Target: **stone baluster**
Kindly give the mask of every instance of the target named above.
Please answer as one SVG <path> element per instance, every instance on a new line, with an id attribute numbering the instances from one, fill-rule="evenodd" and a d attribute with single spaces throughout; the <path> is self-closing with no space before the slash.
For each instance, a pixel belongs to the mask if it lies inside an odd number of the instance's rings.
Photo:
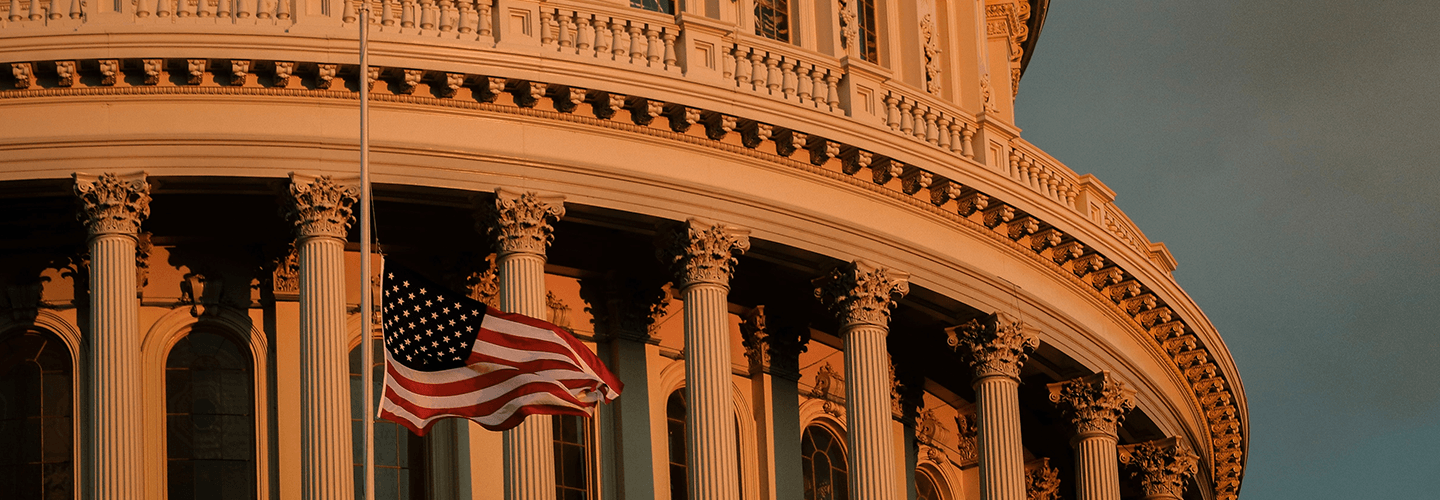
<path id="1" fill-rule="evenodd" d="M 914 126 L 913 134 L 915 138 L 922 141 L 926 141 L 926 126 L 925 117 L 926 107 L 917 103 L 911 110 L 913 117 L 912 119 Z"/>
<path id="2" fill-rule="evenodd" d="M 622 22 L 616 21 L 611 23 L 611 29 L 613 37 L 611 48 L 611 52 L 614 60 L 618 62 L 623 62 L 623 58 L 626 57 L 628 42 L 628 36 L 626 33 L 626 25 Z"/>
<path id="3" fill-rule="evenodd" d="M 1196 474 L 1198 458 L 1182 440 L 1173 437 L 1164 439 L 1117 447 L 1119 462 L 1126 465 L 1131 472 L 1131 477 L 1139 480 L 1140 489 L 1145 493 L 1144 500 L 1182 500 L 1186 479 Z"/>
<path id="4" fill-rule="evenodd" d="M 645 34 L 647 42 L 647 49 L 646 58 L 649 67 L 659 67 L 660 61 L 662 56 L 663 48 L 659 38 L 659 31 L 652 27 L 646 27 Z"/>
<path id="5" fill-rule="evenodd" d="M 152 0 L 137 0 L 135 13 L 138 18 L 145 18 L 150 16 L 154 9 Z M 20 11 L 20 5 L 19 0 L 11 0 L 9 4 L 10 10 L 9 20 L 13 22 L 17 22 L 21 20 Z"/>
<path id="6" fill-rule="evenodd" d="M 594 56 L 593 49 L 595 38 L 595 30 L 591 18 L 581 15 L 577 17 L 577 34 L 576 47 L 579 54 L 587 56 Z"/>
<path id="7" fill-rule="evenodd" d="M 797 67 L 797 79 L 796 92 L 802 103 L 807 103 L 811 102 L 813 98 L 814 80 L 812 69 L 806 65 L 803 64 Z"/>
<path id="8" fill-rule="evenodd" d="M 976 130 L 966 124 L 961 132 L 962 136 L 961 144 L 962 146 L 962 155 L 967 158 L 974 158 L 973 139 Z"/>
<path id="9" fill-rule="evenodd" d="M 767 79 L 767 85 L 770 95 L 778 94 L 783 84 L 783 79 L 779 65 L 779 58 L 773 55 L 769 55 L 765 60 Z"/>
<path id="10" fill-rule="evenodd" d="M 277 0 L 276 14 L 276 18 L 282 20 L 287 20 L 292 17 L 291 0 Z"/>
<path id="11" fill-rule="evenodd" d="M 978 437 L 977 442 L 980 477 L 980 498 L 987 500 L 1026 500 L 1026 488 L 1019 414 L 1018 387 L 1021 368 L 1029 353 L 1038 347 L 1038 339 L 1028 331 L 1026 326 L 1002 313 L 998 313 L 947 330 L 949 345 L 965 355 L 973 372 L 973 383 L 977 396 Z"/>
<path id="12" fill-rule="evenodd" d="M 411 28 L 415 27 L 415 14 L 416 0 L 401 0 L 401 24 L 402 28 Z"/>
<path id="13" fill-rule="evenodd" d="M 490 0 L 478 0 L 478 24 L 477 31 L 481 37 L 493 37 L 493 32 L 492 5 Z"/>
<path id="14" fill-rule="evenodd" d="M 821 106 L 827 105 L 827 100 L 829 92 L 826 86 L 826 76 L 825 71 L 819 68 L 813 68 L 811 74 L 812 84 L 811 82 L 813 99 Z"/>
<path id="15" fill-rule="evenodd" d="M 848 479 L 851 498 L 857 500 L 894 500 L 902 488 L 896 484 L 895 448 L 891 423 L 891 385 L 890 362 L 886 340 L 891 311 L 899 298 L 908 292 L 908 273 L 876 266 L 863 260 L 839 266 L 826 276 L 815 280 L 815 294 L 836 317 L 839 323 L 839 333 L 844 342 L 846 412 L 849 428 L 847 443 L 850 471 Z"/>
<path id="16" fill-rule="evenodd" d="M 455 5 L 455 0 L 442 0 L 440 4 L 439 21 L 439 28 L 441 32 L 450 32 L 455 31 L 457 18 L 457 9 Z M 373 15 L 370 19 L 374 20 Z"/>
<path id="17" fill-rule="evenodd" d="M 161 18 L 170 17 L 172 13 L 171 11 L 173 2 L 175 0 L 157 0 L 156 12 L 156 16 Z M 31 16 L 32 20 L 35 20 L 35 12 L 37 8 L 38 2 L 32 1 L 31 6 L 32 15 Z"/>
<path id="18" fill-rule="evenodd" d="M 892 131 L 898 131 L 900 128 L 900 112 L 898 107 L 899 99 L 893 93 L 886 95 L 884 101 L 886 105 L 886 113 L 885 115 L 886 123 Z"/>
<path id="19" fill-rule="evenodd" d="M 646 60 L 645 44 L 645 40 L 642 27 L 633 23 L 629 28 L 630 40 L 629 55 L 631 64 L 640 64 Z"/>
<path id="20" fill-rule="evenodd" d="M 669 265 L 683 301 L 685 368 L 686 390 L 690 407 L 686 415 L 686 436 L 688 488 L 691 500 L 739 500 L 739 477 L 735 466 L 738 458 L 732 400 L 730 351 L 727 296 L 737 257 L 749 248 L 748 230 L 691 218 L 685 222 L 668 225 L 657 234 L 658 257 Z"/>
<path id="21" fill-rule="evenodd" d="M 672 31 L 666 30 L 662 34 L 664 45 L 664 54 L 663 59 L 666 69 L 677 68 L 678 58 L 675 49 L 675 44 L 677 37 Z"/>
<path id="22" fill-rule="evenodd" d="M 826 74 L 826 85 L 829 109 L 833 111 L 839 110 L 840 100 L 838 89 L 838 86 L 840 78 L 838 74 Z"/>
<path id="23" fill-rule="evenodd" d="M 494 241 L 501 310 L 536 318 L 545 318 L 547 313 L 544 267 L 547 248 L 553 239 L 552 224 L 564 215 L 563 198 L 556 196 L 540 196 L 531 192 L 522 193 L 498 188 L 492 203 L 485 205 L 477 228 L 486 232 Z M 552 417 L 545 415 L 530 415 L 518 426 L 502 433 L 506 500 L 553 500 L 556 494 L 554 464 Z"/>
<path id="24" fill-rule="evenodd" d="M 394 6 L 395 0 L 381 0 L 380 23 L 383 26 L 393 26 L 398 23 L 395 14 L 395 10 Z M 462 1 L 462 13 L 466 7 L 473 5 L 468 1 Z"/>
<path id="25" fill-rule="evenodd" d="M 735 80 L 740 87 L 747 87 L 750 83 L 751 71 L 753 67 L 749 61 L 748 54 L 743 49 L 736 47 L 733 53 L 736 60 Z"/>
<path id="26" fill-rule="evenodd" d="M 943 150 L 949 151 L 952 150 L 951 145 L 955 139 L 953 132 L 953 120 L 948 116 L 940 115 L 935 122 L 937 128 L 936 132 L 937 138 L 935 144 Z"/>
<path id="27" fill-rule="evenodd" d="M 924 120 L 926 124 L 926 133 L 924 139 L 931 144 L 936 146 L 940 146 L 940 127 L 937 121 L 938 116 L 933 110 L 927 109 L 924 115 Z"/>
<path id="28" fill-rule="evenodd" d="M 899 104 L 900 115 L 899 120 L 899 127 L 901 132 L 906 135 L 914 135 L 915 124 L 913 115 L 914 103 L 908 99 L 902 99 Z"/>
<path id="29" fill-rule="evenodd" d="M 79 441 L 85 444 L 93 466 L 84 471 L 86 487 L 96 500 L 116 500 L 140 498 L 144 495 L 145 464 L 143 458 L 143 406 L 135 403 L 142 400 L 139 309 L 137 294 L 136 247 L 140 225 L 149 215 L 149 186 L 145 173 L 122 176 L 111 173 L 95 176 L 76 172 L 73 176 L 80 218 L 88 232 L 90 298 L 89 303 L 90 327 L 87 333 L 88 382 L 87 405 L 90 411 L 88 439 Z"/>
<path id="30" fill-rule="evenodd" d="M 765 55 L 757 50 L 750 53 L 751 67 L 751 82 L 755 91 L 764 91 L 768 86 L 767 80 L 768 76 L 768 71 L 765 65 Z"/>
<path id="31" fill-rule="evenodd" d="M 358 200 L 358 186 L 337 182 L 328 177 L 314 177 L 292 173 L 283 205 L 294 228 L 299 265 L 299 303 L 301 470 L 302 498 L 308 500 L 353 500 L 353 478 L 345 275 L 345 246 L 348 229 L 353 222 L 352 207 Z"/>
<path id="32" fill-rule="evenodd" d="M 780 70 L 782 77 L 782 83 L 781 88 L 784 98 L 789 99 L 796 94 L 797 86 L 797 76 L 795 70 L 795 64 L 793 60 L 786 59 L 780 62 Z"/>
<path id="33" fill-rule="evenodd" d="M 949 117 L 946 118 L 945 129 L 941 132 L 949 136 L 948 142 L 941 144 L 953 153 L 963 154 L 962 132 L 964 127 L 962 123 Z"/>
<path id="34" fill-rule="evenodd" d="M 1071 441 L 1076 456 L 1076 500 L 1120 500 L 1117 454 L 1117 428 L 1126 413 L 1134 407 L 1133 392 L 1105 371 L 1098 373 L 1070 380 L 1047 385 L 1050 400 L 1058 405 L 1071 420 L 1075 433 Z"/>
<path id="35" fill-rule="evenodd" d="M 608 57 L 610 54 L 610 46 L 612 38 L 610 33 L 610 22 L 604 19 L 597 18 L 594 22 L 595 37 L 594 48 L 596 57 Z"/>
<path id="36" fill-rule="evenodd" d="M 475 27 L 478 21 L 475 15 L 473 0 L 458 0 L 458 24 L 457 31 L 462 34 L 468 34 L 476 32 Z M 383 9 L 382 20 L 382 24 L 386 24 L 383 20 L 388 16 L 388 4 L 389 0 L 384 0 L 385 5 Z M 394 24 L 392 19 L 391 24 Z"/>
<path id="37" fill-rule="evenodd" d="M 540 13 L 539 23 L 541 44 L 543 46 L 547 46 L 555 42 L 555 36 L 552 29 L 552 22 L 555 15 L 553 11 L 549 9 L 542 9 Z"/>
<path id="38" fill-rule="evenodd" d="M 575 40 L 572 34 L 572 29 L 573 21 L 572 14 L 568 12 L 561 12 L 558 17 L 558 32 L 557 34 L 559 46 L 563 49 L 575 46 Z"/>

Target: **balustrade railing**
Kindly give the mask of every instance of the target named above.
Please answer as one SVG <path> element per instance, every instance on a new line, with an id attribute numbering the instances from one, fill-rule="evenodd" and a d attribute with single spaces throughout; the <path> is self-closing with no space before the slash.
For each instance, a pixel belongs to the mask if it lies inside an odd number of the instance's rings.
<path id="1" fill-rule="evenodd" d="M 845 114 L 840 105 L 838 85 L 843 75 L 840 67 L 832 58 L 756 37 L 743 37 L 722 52 L 722 76 L 727 83 L 733 81 L 735 86 L 742 91 L 838 114 Z"/>
<path id="2" fill-rule="evenodd" d="M 566 58 L 626 68 L 680 74 L 681 70 L 677 63 L 676 41 L 679 37 L 679 29 L 670 17 L 657 15 L 638 9 L 608 9 L 598 6 L 576 7 L 552 7 L 543 3 L 540 15 L 542 48 Z"/>
<path id="3" fill-rule="evenodd" d="M 885 122 L 892 132 L 926 143 L 941 150 L 968 158 L 974 158 L 972 139 L 977 129 L 976 124 L 957 108 L 942 103 L 940 99 L 903 89 L 897 85 L 886 84 L 883 96 Z"/>
<path id="4" fill-rule="evenodd" d="M 1078 176 L 1071 170 L 1022 139 L 1016 138 L 1008 158 L 1007 173 L 1015 181 L 1065 206 L 1075 210 L 1075 199 L 1079 192 Z"/>

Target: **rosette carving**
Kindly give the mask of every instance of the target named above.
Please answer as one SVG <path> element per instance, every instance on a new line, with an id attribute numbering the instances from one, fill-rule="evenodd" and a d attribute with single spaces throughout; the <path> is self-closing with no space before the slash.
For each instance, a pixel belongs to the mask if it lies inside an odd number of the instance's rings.
<path id="1" fill-rule="evenodd" d="M 692 218 L 683 223 L 671 224 L 661 229 L 657 236 L 657 257 L 668 265 L 674 274 L 676 283 L 682 289 L 692 285 L 706 283 L 728 286 L 739 256 L 749 249 L 748 230 Z"/>
<path id="2" fill-rule="evenodd" d="M 291 182 L 285 194 L 287 199 L 284 207 L 286 218 L 294 224 L 297 238 L 302 240 L 313 237 L 327 237 L 345 239 L 354 218 L 351 208 L 358 200 L 360 194 L 358 186 L 339 182 L 328 176 L 316 177 L 291 173 Z"/>
<path id="3" fill-rule="evenodd" d="M 485 204 L 480 224 L 485 224 L 481 230 L 494 238 L 495 250 L 499 256 L 515 253 L 526 253 L 544 255 L 553 238 L 552 223 L 564 216 L 563 198 L 558 196 L 541 196 L 533 192 L 520 193 L 502 188 L 496 190 L 493 204 Z"/>
<path id="4" fill-rule="evenodd" d="M 110 234 L 136 234 L 142 222 L 148 217 L 151 198 L 149 194 L 150 188 L 146 174 L 142 172 L 123 176 L 112 173 L 105 173 L 98 176 L 81 173 L 74 173 L 74 190 L 79 206 L 78 218 L 86 227 L 91 236 Z"/>
<path id="5" fill-rule="evenodd" d="M 1141 488 L 1148 498 L 1183 498 L 1185 479 L 1197 472 L 1198 458 L 1183 441 L 1173 437 L 1117 447 L 1119 461 L 1131 471 L 1131 477 L 1139 479 Z"/>
<path id="6" fill-rule="evenodd" d="M 1029 332 L 1023 322 L 1017 321 L 1002 313 L 994 313 L 982 319 L 972 320 L 965 324 L 946 329 L 948 345 L 956 351 L 967 355 L 976 380 L 994 376 L 1003 376 L 1018 380 L 1022 366 L 1029 353 L 1038 347 L 1039 339 Z"/>
<path id="7" fill-rule="evenodd" d="M 1046 385 L 1050 394 L 1049 399 L 1058 406 L 1070 417 L 1078 435 L 1095 434 L 1102 434 L 1114 437 L 1118 426 L 1123 420 L 1125 414 L 1136 406 L 1133 397 L 1134 391 L 1128 388 L 1120 381 L 1113 378 L 1107 370 L 1102 372 L 1070 380 Z"/>
<path id="8" fill-rule="evenodd" d="M 842 326 L 870 325 L 888 327 L 890 312 L 897 304 L 897 300 L 908 293 L 908 273 L 878 266 L 862 260 L 836 266 L 828 275 L 813 280 L 815 296 L 836 316 Z"/>

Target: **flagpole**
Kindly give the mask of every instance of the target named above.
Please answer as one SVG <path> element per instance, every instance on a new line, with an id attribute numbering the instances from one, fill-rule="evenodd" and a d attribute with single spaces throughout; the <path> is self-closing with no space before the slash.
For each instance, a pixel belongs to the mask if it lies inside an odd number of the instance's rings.
<path id="1" fill-rule="evenodd" d="M 374 500 L 374 418 L 369 415 L 369 410 L 374 407 L 373 380 L 373 365 L 371 322 L 373 311 L 371 273 L 371 198 L 369 178 L 369 141 L 368 120 L 369 106 L 368 97 L 369 83 L 368 30 L 370 7 L 369 0 L 359 0 L 359 67 L 360 129 L 359 135 L 360 165 L 360 260 L 362 289 L 361 294 L 361 337 L 363 400 L 364 455 L 364 500 Z"/>

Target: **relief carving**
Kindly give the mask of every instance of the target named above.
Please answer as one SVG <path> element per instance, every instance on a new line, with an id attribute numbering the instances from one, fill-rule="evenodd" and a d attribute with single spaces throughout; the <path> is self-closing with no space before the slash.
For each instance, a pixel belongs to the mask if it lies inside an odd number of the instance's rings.
<path id="1" fill-rule="evenodd" d="M 1198 458 L 1185 443 L 1175 437 L 1123 446 L 1117 448 L 1119 462 L 1125 465 L 1131 477 L 1139 480 L 1141 489 L 1148 498 L 1183 498 L 1186 478 L 1193 476 L 1198 470 Z"/>
<path id="2" fill-rule="evenodd" d="M 142 172 L 123 176 L 108 172 L 97 176 L 80 173 L 73 174 L 75 195 L 79 204 L 79 220 L 85 225 L 91 237 L 106 234 L 136 234 L 141 224 L 149 216 L 150 188 L 146 174 Z"/>
<path id="3" fill-rule="evenodd" d="M 284 194 L 285 198 L 282 208 L 286 219 L 293 223 L 297 240 L 304 240 L 313 237 L 325 237 L 345 239 L 350 226 L 354 221 L 352 209 L 360 194 L 358 186 L 338 182 L 327 176 L 315 177 L 301 174 L 291 173 L 291 181 Z"/>
<path id="4" fill-rule="evenodd" d="M 954 351 L 965 354 L 977 380 L 994 376 L 1000 376 L 1018 380 L 1021 368 L 1029 353 L 1038 347 L 1038 338 L 1029 332 L 1024 324 L 1003 313 L 995 313 L 981 319 L 972 320 L 965 324 L 945 329 L 948 344 Z"/>
<path id="5" fill-rule="evenodd" d="M 657 233 L 657 258 L 666 263 L 675 276 L 676 283 L 681 289 L 697 284 L 713 284 L 728 287 L 740 255 L 749 249 L 748 230 L 692 218 L 684 222 L 668 224 Z"/>
<path id="6" fill-rule="evenodd" d="M 1069 416 L 1078 436 L 1098 434 L 1115 437 L 1117 428 L 1127 412 L 1135 407 L 1134 392 L 1123 383 L 1113 378 L 1107 370 L 1095 374 L 1047 385 L 1050 394 L 1049 399 Z"/>
<path id="7" fill-rule="evenodd" d="M 858 260 L 836 267 L 826 276 L 813 280 L 815 295 L 839 321 L 842 327 L 864 325 L 870 325 L 888 328 L 890 312 L 897 304 L 897 300 L 903 297 L 909 290 L 908 282 L 909 274 L 904 272 L 877 266 L 867 261 Z"/>
<path id="8" fill-rule="evenodd" d="M 544 255 L 553 238 L 552 224 L 565 215 L 562 196 L 541 196 L 533 192 L 522 193 L 500 188 L 496 192 L 492 203 L 483 204 L 476 229 L 494 238 L 495 251 L 502 257 L 512 253 L 525 253 Z"/>

